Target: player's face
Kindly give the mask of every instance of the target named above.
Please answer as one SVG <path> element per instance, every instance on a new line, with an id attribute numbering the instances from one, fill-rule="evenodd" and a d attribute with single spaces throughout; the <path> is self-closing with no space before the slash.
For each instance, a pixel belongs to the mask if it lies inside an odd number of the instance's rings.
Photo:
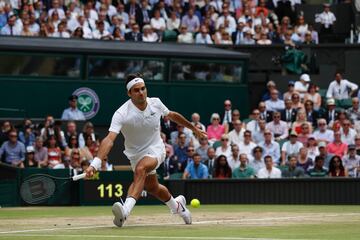
<path id="1" fill-rule="evenodd" d="M 142 104 L 145 102 L 146 102 L 147 95 L 147 91 L 146 87 L 144 83 L 137 83 L 132 87 L 128 93 L 129 96 L 135 104 Z"/>

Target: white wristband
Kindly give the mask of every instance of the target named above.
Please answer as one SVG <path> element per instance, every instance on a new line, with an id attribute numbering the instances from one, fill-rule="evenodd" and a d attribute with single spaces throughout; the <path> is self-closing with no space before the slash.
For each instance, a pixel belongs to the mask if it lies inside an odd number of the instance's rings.
<path id="1" fill-rule="evenodd" d="M 101 167 L 102 161 L 100 158 L 96 157 L 95 157 L 91 163 L 90 166 L 92 166 L 94 169 L 98 171 Z"/>

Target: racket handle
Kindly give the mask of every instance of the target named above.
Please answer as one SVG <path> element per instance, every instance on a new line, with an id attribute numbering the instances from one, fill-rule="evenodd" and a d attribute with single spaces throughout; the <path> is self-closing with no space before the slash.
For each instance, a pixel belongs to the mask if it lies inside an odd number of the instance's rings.
<path id="1" fill-rule="evenodd" d="M 86 176 L 86 173 L 83 173 L 72 177 L 72 180 L 75 181 L 82 179 Z"/>

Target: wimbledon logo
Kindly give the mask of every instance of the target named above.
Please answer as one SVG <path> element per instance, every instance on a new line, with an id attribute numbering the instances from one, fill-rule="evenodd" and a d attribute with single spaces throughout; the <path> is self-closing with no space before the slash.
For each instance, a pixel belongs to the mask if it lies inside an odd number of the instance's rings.
<path id="1" fill-rule="evenodd" d="M 81 110 L 84 114 L 86 119 L 90 119 L 94 117 L 98 112 L 100 107 L 100 103 L 99 98 L 96 93 L 92 89 L 83 87 L 85 88 L 80 88 L 74 91 L 73 94 L 74 95 L 78 96 L 77 106 L 79 110 Z"/>

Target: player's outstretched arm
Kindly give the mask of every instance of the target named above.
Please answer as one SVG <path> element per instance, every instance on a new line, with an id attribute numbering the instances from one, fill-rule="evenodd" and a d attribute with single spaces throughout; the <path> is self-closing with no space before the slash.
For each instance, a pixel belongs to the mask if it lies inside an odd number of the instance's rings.
<path id="1" fill-rule="evenodd" d="M 184 116 L 183 116 L 179 113 L 172 111 L 170 111 L 168 115 L 169 119 L 172 121 L 177 123 L 178 124 L 183 125 L 188 128 L 191 129 L 198 138 L 202 138 L 207 137 L 207 133 L 202 130 L 197 128 L 193 125 L 187 120 L 186 120 Z"/>
<path id="2" fill-rule="evenodd" d="M 92 177 L 96 171 L 100 169 L 101 167 L 101 163 L 106 157 L 110 151 L 118 134 L 114 132 L 109 132 L 107 136 L 101 141 L 98 152 L 97 157 L 96 156 L 91 164 L 85 171 L 87 177 Z"/>

